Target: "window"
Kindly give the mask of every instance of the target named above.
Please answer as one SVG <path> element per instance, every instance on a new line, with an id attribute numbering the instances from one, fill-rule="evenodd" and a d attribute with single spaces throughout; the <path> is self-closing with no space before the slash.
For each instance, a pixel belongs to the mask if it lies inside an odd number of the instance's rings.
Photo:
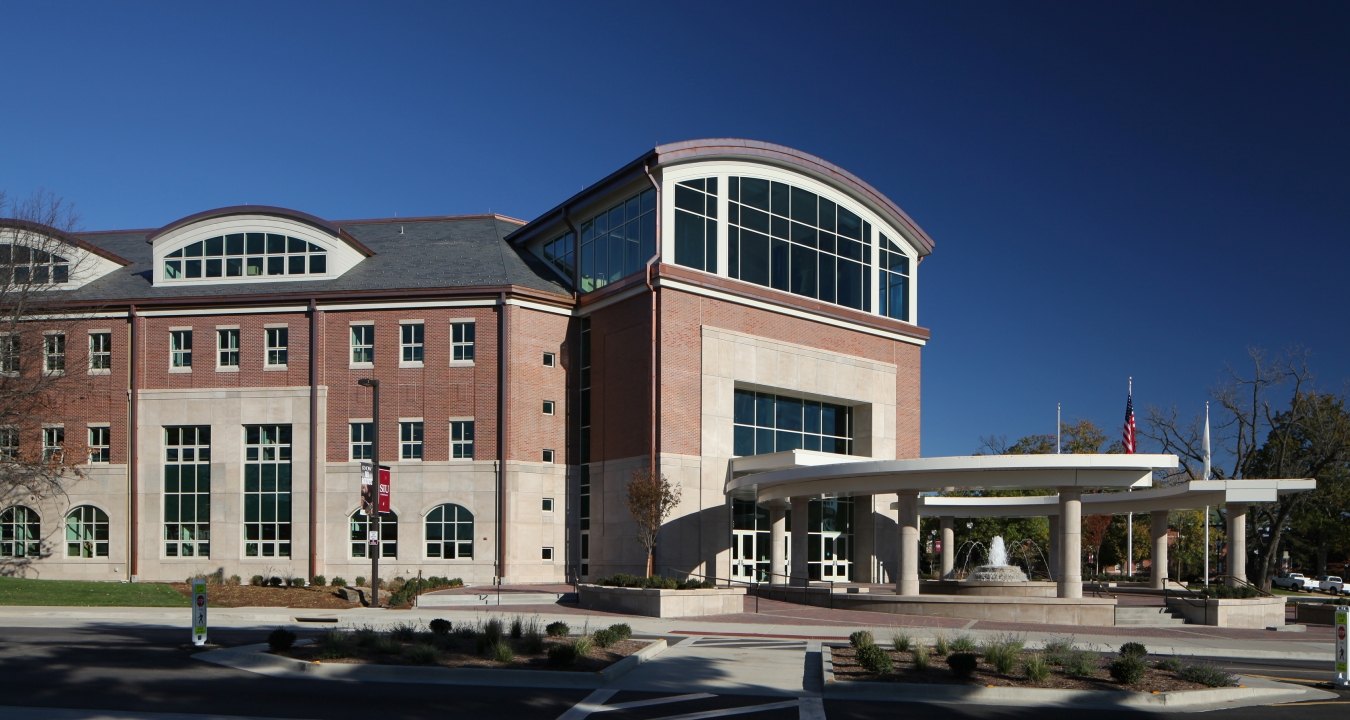
<path id="1" fill-rule="evenodd" d="M 286 367 L 288 362 L 288 327 L 271 327 L 265 328 L 266 344 L 266 353 L 265 366 L 270 367 Z"/>
<path id="2" fill-rule="evenodd" d="M 675 263 L 711 273 L 717 272 L 717 226 L 718 178 L 686 180 L 675 185 Z"/>
<path id="3" fill-rule="evenodd" d="M 65 335 L 61 333 L 49 333 L 44 336 L 44 371 L 49 374 L 62 374 L 65 369 Z"/>
<path id="4" fill-rule="evenodd" d="M 451 324 L 451 360 L 455 362 L 470 362 L 474 360 L 475 322 L 456 322 Z"/>
<path id="5" fill-rule="evenodd" d="M 217 368 L 238 368 L 240 351 L 240 331 L 236 328 L 217 329 Z"/>
<path id="6" fill-rule="evenodd" d="M 542 404 L 542 410 L 543 414 L 548 415 L 555 415 L 555 402 L 550 400 L 545 400 Z"/>
<path id="7" fill-rule="evenodd" d="M 244 554 L 248 557 L 291 557 L 291 425 L 252 425 L 245 428 L 244 521 Z"/>
<path id="8" fill-rule="evenodd" d="M 17 333 L 0 335 L 0 372 L 9 375 L 15 375 L 19 373 L 21 365 L 21 350 L 20 337 Z"/>
<path id="9" fill-rule="evenodd" d="M 17 505 L 9 508 L 0 513 L 0 557 L 39 557 L 41 553 L 41 538 L 40 517 L 35 511 L 25 506 Z"/>
<path id="10" fill-rule="evenodd" d="M 583 222 L 580 227 L 580 292 L 584 293 L 600 288 L 639 271 L 655 251 L 655 190 L 648 189 Z"/>
<path id="11" fill-rule="evenodd" d="M 473 516 L 466 508 L 453 504 L 443 504 L 435 507 L 428 513 L 425 523 L 426 554 L 428 558 L 464 559 L 473 557 Z"/>
<path id="12" fill-rule="evenodd" d="M 171 330 L 170 335 L 171 359 L 171 369 L 190 369 L 192 365 L 192 330 L 187 329 Z"/>
<path id="13" fill-rule="evenodd" d="M 0 460 L 17 460 L 19 449 L 19 432 L 17 428 L 11 427 L 0 427 Z"/>
<path id="14" fill-rule="evenodd" d="M 105 464 L 110 462 L 110 426 L 88 426 L 88 454 L 89 462 Z"/>
<path id="15" fill-rule="evenodd" d="M 842 405 L 737 389 L 734 400 L 734 453 L 739 457 L 798 449 L 814 450 L 842 454 L 852 454 L 853 446 L 852 408 Z"/>
<path id="16" fill-rule="evenodd" d="M 424 444 L 424 423 L 420 421 L 400 421 L 400 460 L 422 460 Z"/>
<path id="17" fill-rule="evenodd" d="M 570 286 L 574 283 L 575 261 L 575 234 L 570 231 L 555 238 L 544 245 L 543 250 L 544 257 L 562 276 Z"/>
<path id="18" fill-rule="evenodd" d="M 542 362 L 544 367 L 555 367 L 556 363 L 556 357 L 555 353 L 549 352 L 544 352 Z"/>
<path id="19" fill-rule="evenodd" d="M 367 558 L 369 545 L 369 523 L 366 513 L 362 510 L 358 510 L 350 516 L 350 546 L 352 558 Z M 380 556 L 387 558 L 397 557 L 398 536 L 398 518 L 394 512 L 379 513 L 380 545 Z"/>
<path id="20" fill-rule="evenodd" d="M 451 459 L 472 459 L 474 455 L 474 421 L 470 420 L 451 421 L 450 425 L 451 445 Z"/>
<path id="21" fill-rule="evenodd" d="M 367 324 L 350 326 L 351 364 L 356 365 L 369 365 L 374 363 L 374 326 Z"/>
<path id="22" fill-rule="evenodd" d="M 111 332 L 90 332 L 89 337 L 89 370 L 94 373 L 110 371 L 112 355 L 111 350 Z"/>
<path id="23" fill-rule="evenodd" d="M 66 556 L 72 558 L 86 558 L 109 557 L 109 522 L 107 514 L 97 507 L 86 505 L 73 508 L 66 516 Z"/>
<path id="24" fill-rule="evenodd" d="M 542 499 L 542 505 L 541 509 L 545 512 L 554 512 L 554 499 L 550 497 L 546 497 Z"/>
<path id="25" fill-rule="evenodd" d="M 421 365 L 424 359 L 424 324 L 420 322 L 414 323 L 404 323 L 400 325 L 400 333 L 401 363 Z"/>
<path id="26" fill-rule="evenodd" d="M 547 463 L 553 463 L 555 460 L 555 453 L 553 449 L 542 449 L 542 462 Z"/>
<path id="27" fill-rule="evenodd" d="M 326 250 L 317 244 L 286 235 L 270 233 L 236 233 L 201 240 L 169 253 L 164 260 L 163 273 L 165 280 L 205 278 L 237 278 L 241 280 L 262 276 L 326 275 Z"/>
<path id="28" fill-rule="evenodd" d="M 349 427 L 350 460 L 368 460 L 372 458 L 372 442 L 374 434 L 374 426 L 372 422 L 350 422 Z"/>
<path id="29" fill-rule="evenodd" d="M 165 445 L 164 468 L 164 556 L 169 557 L 210 557 L 211 473 L 211 430 L 209 426 L 170 426 L 164 428 Z"/>
<path id="30" fill-rule="evenodd" d="M 554 554 L 554 547 L 543 547 L 541 550 L 541 559 L 545 561 L 552 561 Z"/>
<path id="31" fill-rule="evenodd" d="M 18 285 L 31 284 L 64 284 L 70 281 L 69 261 L 65 258 L 39 249 L 17 244 L 2 244 L 0 248 L 0 270 L 5 276 L 0 281 L 7 285 L 12 282 Z"/>
<path id="32" fill-rule="evenodd" d="M 43 444 L 42 461 L 48 463 L 54 462 L 58 463 L 61 462 L 64 442 L 64 428 L 59 426 L 43 427 Z"/>
<path id="33" fill-rule="evenodd" d="M 879 258 L 880 262 L 879 279 L 879 303 L 878 312 L 889 317 L 906 321 L 910 320 L 908 296 L 909 259 L 898 246 L 884 233 L 879 233 Z"/>

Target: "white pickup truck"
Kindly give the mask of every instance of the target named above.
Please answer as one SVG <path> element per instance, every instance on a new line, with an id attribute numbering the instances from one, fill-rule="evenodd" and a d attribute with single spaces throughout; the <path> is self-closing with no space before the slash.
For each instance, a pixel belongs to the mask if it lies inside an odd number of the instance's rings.
<path id="1" fill-rule="evenodd" d="M 1327 592 L 1333 594 L 1348 594 L 1344 584 L 1340 576 L 1320 576 L 1317 579 L 1318 585 L 1318 589 L 1323 592 Z"/>
<path id="2" fill-rule="evenodd" d="M 1274 586 L 1296 591 L 1314 591 L 1319 589 L 1317 581 L 1300 573 L 1288 573 L 1288 574 L 1276 577 L 1273 582 Z"/>

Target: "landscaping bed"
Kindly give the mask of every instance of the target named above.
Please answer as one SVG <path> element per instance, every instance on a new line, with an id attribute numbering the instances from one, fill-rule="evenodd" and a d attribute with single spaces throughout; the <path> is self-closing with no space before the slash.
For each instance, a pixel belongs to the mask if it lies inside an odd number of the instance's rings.
<path id="1" fill-rule="evenodd" d="M 345 609 L 357 605 L 339 596 L 335 587 L 283 587 L 219 584 L 209 584 L 207 590 L 208 603 L 211 607 L 226 608 L 249 607 L 278 607 L 324 609 Z M 192 588 L 186 583 L 170 583 L 169 586 L 187 598 L 192 598 Z"/>

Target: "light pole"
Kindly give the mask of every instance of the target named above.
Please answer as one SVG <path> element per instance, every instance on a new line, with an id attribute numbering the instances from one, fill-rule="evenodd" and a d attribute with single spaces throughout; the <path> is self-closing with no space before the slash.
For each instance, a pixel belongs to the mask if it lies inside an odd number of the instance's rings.
<path id="1" fill-rule="evenodd" d="M 372 418 L 373 432 L 371 452 L 372 472 L 372 482 L 367 499 L 368 538 L 372 568 L 371 573 L 372 593 L 371 608 L 378 607 L 378 564 L 380 553 L 381 533 L 379 509 L 380 461 L 380 384 L 378 379 L 368 378 L 360 378 L 357 385 L 372 388 Z"/>

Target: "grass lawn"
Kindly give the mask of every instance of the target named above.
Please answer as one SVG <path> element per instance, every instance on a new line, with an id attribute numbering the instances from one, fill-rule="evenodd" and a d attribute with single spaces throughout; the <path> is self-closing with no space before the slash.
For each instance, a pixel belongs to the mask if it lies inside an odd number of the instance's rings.
<path id="1" fill-rule="evenodd" d="M 188 607 L 188 599 L 166 584 L 46 580 L 0 577 L 0 606 L 123 606 L 146 607 Z"/>

